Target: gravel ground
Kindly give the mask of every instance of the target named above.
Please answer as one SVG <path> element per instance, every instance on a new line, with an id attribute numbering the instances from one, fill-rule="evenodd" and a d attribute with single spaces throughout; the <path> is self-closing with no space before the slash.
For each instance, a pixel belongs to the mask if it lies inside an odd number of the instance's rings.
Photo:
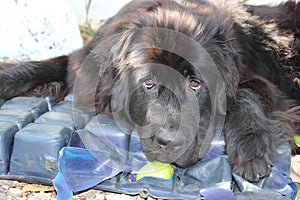
<path id="1" fill-rule="evenodd" d="M 45 186 L 41 185 L 31 184 L 15 181 L 5 180 L 0 180 L 0 200 L 56 200 L 56 193 L 53 187 Z M 133 196 L 122 194 L 118 194 L 100 191 L 101 190 L 91 190 L 75 195 L 72 200 L 144 200 L 139 196 Z M 147 200 L 154 200 L 154 198 L 148 197 Z"/>
<path id="2" fill-rule="evenodd" d="M 53 187 L 34 184 L 30 184 L 22 182 L 15 181 L 9 180 L 0 180 L 0 200 L 56 200 L 56 193 Z M 151 196 L 146 199 L 143 198 L 138 195 L 134 196 L 127 195 L 123 194 L 118 194 L 96 190 L 88 190 L 88 191 L 75 195 L 72 200 L 144 200 L 155 200 Z M 300 182 L 300 155 L 292 156 L 291 165 L 291 177 L 294 182 Z M 156 200 L 162 200 L 161 198 Z"/>

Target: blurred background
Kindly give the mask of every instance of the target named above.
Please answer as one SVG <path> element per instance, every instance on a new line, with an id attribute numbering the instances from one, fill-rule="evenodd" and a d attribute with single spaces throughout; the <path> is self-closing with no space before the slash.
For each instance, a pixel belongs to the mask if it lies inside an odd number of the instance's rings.
<path id="1" fill-rule="evenodd" d="M 120 8 L 126 4 L 130 0 L 92 0 L 91 3 L 90 11 L 89 12 L 89 16 L 92 18 L 100 19 L 107 18 L 115 14 Z M 88 3 L 88 0 L 68 0 L 68 1 L 72 7 L 76 14 L 80 22 L 85 15 L 85 4 Z M 250 4 L 260 5 L 265 4 L 277 4 L 283 1 L 281 0 L 248 0 L 247 3 Z"/>
<path id="2" fill-rule="evenodd" d="M 0 5 L 2 9 L 0 13 L 0 62 L 13 62 L 33 60 L 42 60 L 61 55 L 68 54 L 77 49 L 90 40 L 100 26 L 104 23 L 106 19 L 112 16 L 123 6 L 130 0 L 8 0 L 1 1 Z M 236 0 L 238 1 L 256 5 L 263 4 L 275 5 L 281 2 L 281 0 Z"/>

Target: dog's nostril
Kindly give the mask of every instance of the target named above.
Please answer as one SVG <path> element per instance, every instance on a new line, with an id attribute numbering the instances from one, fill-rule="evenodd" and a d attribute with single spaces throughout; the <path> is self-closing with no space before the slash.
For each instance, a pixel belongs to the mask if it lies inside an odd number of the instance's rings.
<path id="1" fill-rule="evenodd" d="M 173 140 L 172 136 L 166 131 L 164 130 L 162 130 L 158 133 L 157 138 L 157 143 L 161 145 L 165 146 L 172 142 Z"/>
<path id="2" fill-rule="evenodd" d="M 159 144 L 161 145 L 164 146 L 168 145 L 171 141 L 172 140 L 167 140 L 169 139 L 158 137 L 160 138 L 157 138 L 158 145 Z"/>

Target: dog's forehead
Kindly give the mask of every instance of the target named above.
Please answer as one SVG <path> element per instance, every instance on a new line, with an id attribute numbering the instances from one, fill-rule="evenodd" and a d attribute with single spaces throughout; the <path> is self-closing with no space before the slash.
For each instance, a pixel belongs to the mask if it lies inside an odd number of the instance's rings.
<path id="1" fill-rule="evenodd" d="M 191 65 L 186 63 L 179 63 L 175 65 L 167 65 L 163 63 L 160 63 L 154 62 L 152 63 L 148 63 L 141 66 L 135 68 L 133 73 L 134 77 L 138 80 L 148 78 L 152 78 L 158 80 L 156 81 L 171 80 L 169 81 L 174 80 L 178 81 L 182 80 L 183 81 L 187 79 L 187 78 L 196 77 L 200 78 L 201 76 L 200 72 L 194 69 L 196 68 Z"/>
<path id="2" fill-rule="evenodd" d="M 195 67 L 197 66 L 194 66 L 183 56 L 171 51 L 159 49 L 157 48 L 147 48 L 144 52 L 145 59 L 144 61 L 148 66 L 148 70 L 152 72 L 153 73 L 172 73 L 176 72 L 186 76 L 193 74 L 195 74 Z"/>

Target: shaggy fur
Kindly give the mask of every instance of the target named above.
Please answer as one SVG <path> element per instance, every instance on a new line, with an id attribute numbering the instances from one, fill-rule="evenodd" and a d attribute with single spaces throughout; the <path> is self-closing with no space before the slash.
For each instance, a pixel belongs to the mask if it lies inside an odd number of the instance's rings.
<path id="1" fill-rule="evenodd" d="M 44 95 L 45 91 L 37 90 L 44 87 L 48 91 L 49 87 L 42 85 L 56 82 L 60 85 L 56 91 L 58 98 L 69 92 L 74 94 L 77 105 L 103 113 L 112 114 L 124 119 L 136 127 L 145 153 L 149 159 L 176 164 L 181 167 L 187 167 L 197 162 L 208 151 L 211 141 L 217 134 L 218 130 L 222 129 L 225 135 L 226 149 L 233 171 L 250 181 L 256 181 L 269 174 L 270 168 L 277 157 L 276 148 L 291 141 L 299 125 L 298 108 L 291 108 L 300 102 L 299 85 L 294 80 L 298 78 L 297 69 L 300 65 L 297 49 L 290 48 L 289 44 L 294 40 L 294 46 L 297 46 L 298 33 L 286 32 L 281 24 L 286 24 L 293 30 L 300 8 L 300 4 L 294 4 L 295 12 L 289 12 L 290 21 L 284 22 L 272 21 L 268 18 L 279 19 L 287 14 L 282 5 L 274 8 L 280 11 L 268 16 L 263 12 L 258 16 L 251 15 L 247 8 L 232 1 L 176 0 L 137 0 L 129 3 L 103 25 L 90 43 L 69 55 L 41 62 L 31 62 L 14 65 L 3 65 L 0 74 L 0 98 L 8 99 L 23 94 Z M 160 34 L 161 28 L 171 30 L 193 40 L 203 48 L 206 53 L 198 53 L 197 48 L 189 45 L 189 39 L 176 38 L 176 34 Z M 215 66 L 208 59 L 213 60 L 220 75 L 220 80 L 215 79 L 210 72 Z M 220 83 L 215 92 L 209 88 L 216 83 Z M 162 44 L 171 48 L 173 52 L 158 46 Z M 216 120 L 214 127 L 210 127 L 212 118 Z M 183 52 L 188 59 L 174 52 Z M 295 102 L 289 101 L 291 97 Z M 216 116 L 214 108 L 218 111 Z"/>

